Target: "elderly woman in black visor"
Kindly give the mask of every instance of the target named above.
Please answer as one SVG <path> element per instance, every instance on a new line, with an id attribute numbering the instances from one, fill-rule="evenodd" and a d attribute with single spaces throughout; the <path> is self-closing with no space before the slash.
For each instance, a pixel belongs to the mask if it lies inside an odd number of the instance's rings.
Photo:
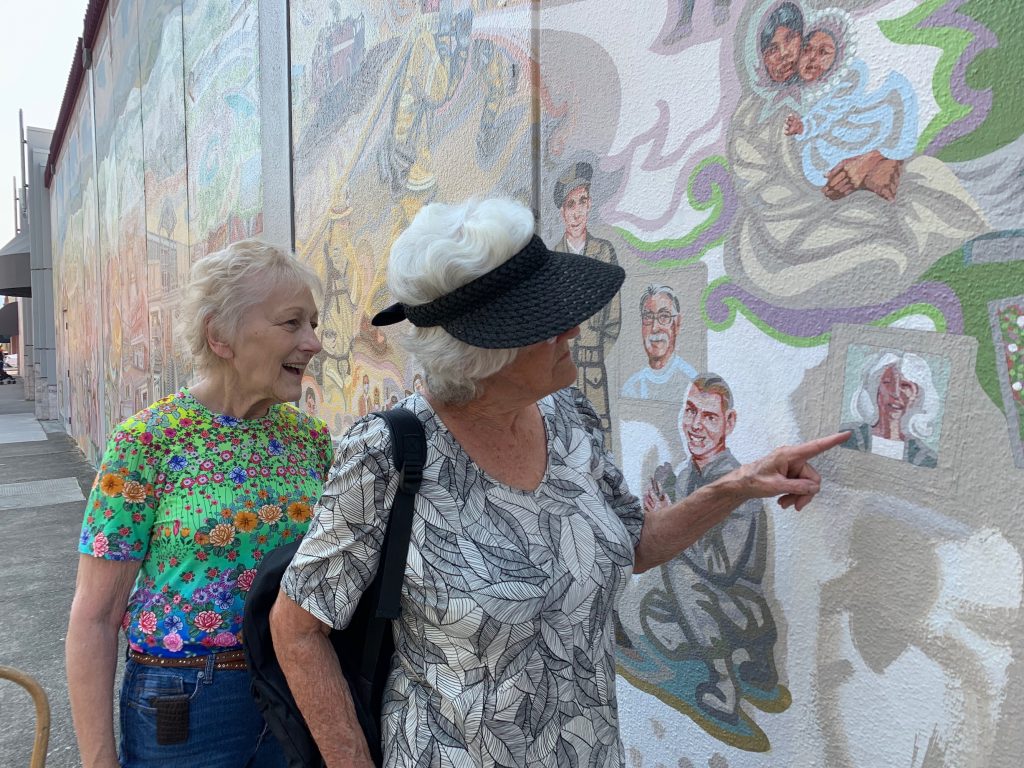
<path id="1" fill-rule="evenodd" d="M 574 753 L 573 765 L 624 766 L 615 692 L 613 610 L 629 576 L 668 561 L 749 498 L 779 496 L 780 505 L 801 508 L 819 491 L 819 477 L 806 461 L 846 439 L 843 434 L 777 450 L 662 510 L 646 514 L 607 452 L 598 416 L 578 391 L 569 344 L 585 320 L 612 299 L 624 280 L 623 269 L 583 256 L 551 252 L 536 235 L 532 211 L 511 200 L 425 206 L 392 247 L 388 287 L 399 302 L 373 319 L 379 326 L 407 319 L 414 326 L 404 343 L 426 374 L 426 390 L 402 401 L 424 423 L 428 448 L 415 514 L 382 726 L 384 765 L 556 766 Z M 275 647 L 293 692 L 328 765 L 368 768 L 373 764 L 327 632 L 346 625 L 378 566 L 379 546 L 399 479 L 390 462 L 390 432 L 381 420 L 367 417 L 354 425 L 341 444 L 311 527 L 286 575 L 271 618 Z"/>

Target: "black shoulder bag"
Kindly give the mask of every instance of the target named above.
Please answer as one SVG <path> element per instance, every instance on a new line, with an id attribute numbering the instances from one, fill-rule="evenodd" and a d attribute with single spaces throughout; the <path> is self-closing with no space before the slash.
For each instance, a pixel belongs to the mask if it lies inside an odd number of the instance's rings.
<path id="1" fill-rule="evenodd" d="M 329 636 L 350 689 L 359 721 L 376 766 L 383 764 L 380 721 L 384 691 L 394 650 L 390 621 L 400 616 L 400 594 L 406 566 L 414 503 L 426 457 L 426 442 L 422 424 L 414 413 L 402 408 L 372 414 L 387 421 L 391 433 L 394 464 L 400 479 L 387 525 L 377 574 L 361 598 L 348 626 L 343 630 L 332 630 Z M 269 615 L 280 588 L 280 582 L 300 543 L 294 542 L 275 549 L 263 559 L 246 599 L 243 618 L 244 651 L 251 676 L 251 691 L 257 705 L 285 753 L 290 768 L 324 767 L 323 759 L 289 689 L 275 653 L 270 632 Z"/>

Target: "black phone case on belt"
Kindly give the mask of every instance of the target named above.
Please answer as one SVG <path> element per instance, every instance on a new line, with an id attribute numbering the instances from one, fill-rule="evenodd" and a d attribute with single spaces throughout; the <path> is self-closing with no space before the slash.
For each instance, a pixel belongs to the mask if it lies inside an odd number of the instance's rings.
<path id="1" fill-rule="evenodd" d="M 177 744 L 187 741 L 189 729 L 189 710 L 190 696 L 186 694 L 154 697 L 151 702 L 156 711 L 156 731 L 157 745 L 170 745 Z"/>

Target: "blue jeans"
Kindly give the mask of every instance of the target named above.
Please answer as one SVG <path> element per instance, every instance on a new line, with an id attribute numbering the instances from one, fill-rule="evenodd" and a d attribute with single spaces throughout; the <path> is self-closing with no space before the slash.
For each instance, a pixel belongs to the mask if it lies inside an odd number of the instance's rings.
<path id="1" fill-rule="evenodd" d="M 212 659 L 206 668 L 164 668 L 141 665 L 129 659 L 126 663 L 120 699 L 120 723 L 121 727 L 120 764 L 125 768 L 140 768 L 148 766 L 202 766 L 206 768 L 285 768 L 286 762 L 280 747 L 256 707 L 249 691 L 249 675 L 247 671 L 213 670 Z M 169 745 L 157 745 L 155 697 L 184 695 L 189 695 L 188 736 L 184 741 Z"/>

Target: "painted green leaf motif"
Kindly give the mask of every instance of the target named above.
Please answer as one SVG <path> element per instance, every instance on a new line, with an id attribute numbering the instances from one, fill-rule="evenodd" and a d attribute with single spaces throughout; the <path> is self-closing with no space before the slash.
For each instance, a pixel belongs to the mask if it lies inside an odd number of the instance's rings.
<path id="1" fill-rule="evenodd" d="M 879 27 L 886 36 L 897 43 L 934 46 L 942 51 L 933 78 L 933 93 L 940 110 L 922 132 L 917 148 L 948 162 L 961 162 L 982 157 L 1014 141 L 1024 130 L 1020 117 L 1024 109 L 1024 78 L 1006 76 L 1006 72 L 1020 72 L 1024 67 L 1024 28 L 1020 23 L 1020 7 L 1014 12 L 1004 0 L 968 0 L 957 7 L 956 12 L 981 28 L 970 29 L 968 24 L 944 25 L 933 23 L 933 17 L 949 5 L 948 0 L 927 0 L 901 18 L 880 22 Z M 972 106 L 965 97 L 958 99 L 955 93 L 969 90 L 983 96 L 982 103 L 991 103 L 978 126 L 951 141 L 945 140 L 939 147 L 932 146 L 946 129 L 969 117 L 983 106 Z M 971 56 L 978 37 L 983 31 L 995 35 L 996 44 Z"/>

